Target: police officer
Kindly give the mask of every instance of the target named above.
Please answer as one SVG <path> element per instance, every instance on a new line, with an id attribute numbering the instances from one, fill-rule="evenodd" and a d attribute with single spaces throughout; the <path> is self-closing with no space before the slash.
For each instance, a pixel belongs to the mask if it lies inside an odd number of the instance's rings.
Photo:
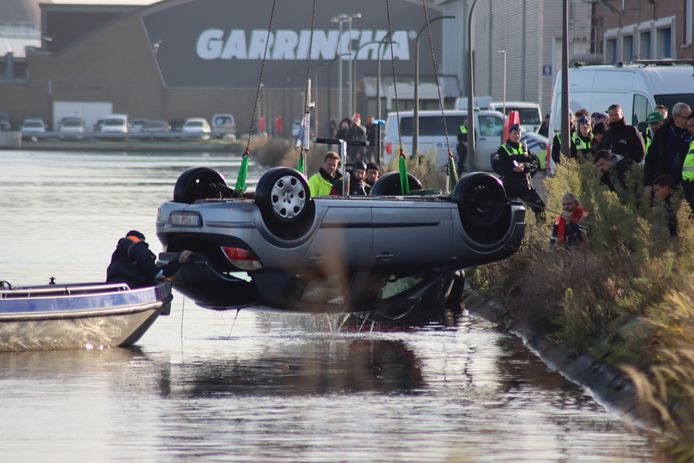
<path id="1" fill-rule="evenodd" d="M 642 133 L 642 137 L 644 141 L 645 145 L 645 151 L 647 155 L 653 139 L 654 134 L 664 123 L 665 119 L 662 113 L 657 111 L 653 111 L 647 115 L 647 121 L 648 125 Z"/>
<path id="2" fill-rule="evenodd" d="M 468 137 L 467 119 L 464 119 L 463 123 L 458 126 L 457 135 L 457 139 L 458 143 L 456 149 L 458 159 L 457 166 L 458 172 L 463 173 L 465 170 L 465 163 L 467 155 L 467 135 Z"/>
<path id="3" fill-rule="evenodd" d="M 690 217 L 694 218 L 694 111 L 688 116 L 687 125 L 688 131 L 692 137 L 692 141 L 690 143 L 689 148 L 684 161 L 682 169 L 682 183 L 684 195 L 689 204 L 691 210 Z"/>
<path id="4" fill-rule="evenodd" d="M 551 153 L 551 157 L 555 164 L 560 164 L 561 144 L 561 132 L 557 131 L 553 137 Z M 571 140 L 575 132 L 575 125 L 576 121 L 574 113 L 569 112 L 570 131 L 569 138 Z M 571 157 L 575 157 L 576 155 L 573 143 L 571 143 L 570 154 Z"/>
<path id="5" fill-rule="evenodd" d="M 578 160 L 586 160 L 592 156 L 592 147 L 593 137 L 591 123 L 589 118 L 585 116 L 578 117 L 578 129 L 573 133 L 571 138 L 572 144 L 572 155 L 574 152 Z"/>
<path id="6" fill-rule="evenodd" d="M 192 253 L 187 250 L 182 251 L 177 258 L 161 266 L 156 265 L 156 256 L 151 252 L 143 234 L 136 230 L 130 230 L 125 237 L 118 241 L 117 246 L 111 257 L 111 261 L 107 269 L 107 283 L 127 283 L 131 289 L 155 285 L 157 279 L 168 278 L 177 272 L 182 264 L 188 262 Z"/>
<path id="7" fill-rule="evenodd" d="M 534 211 L 537 223 L 544 223 L 544 202 L 533 186 L 531 175 L 538 167 L 536 157 L 528 150 L 526 145 L 520 143 L 521 131 L 519 124 L 514 124 L 510 129 L 509 138 L 505 144 L 501 145 L 497 153 L 503 177 L 503 183 L 508 196 L 522 199 Z"/>

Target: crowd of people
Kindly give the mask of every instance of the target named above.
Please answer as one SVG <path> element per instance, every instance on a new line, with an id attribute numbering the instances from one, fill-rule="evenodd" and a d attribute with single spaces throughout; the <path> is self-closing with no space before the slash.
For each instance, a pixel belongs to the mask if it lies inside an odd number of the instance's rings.
<path id="1" fill-rule="evenodd" d="M 677 222 L 671 199 L 676 191 L 681 190 L 692 211 L 690 217 L 694 220 L 694 114 L 688 104 L 680 102 L 672 106 L 671 118 L 667 107 L 659 104 L 647 117 L 647 127 L 641 132 L 635 127 L 626 123 L 622 109 L 618 104 L 610 105 L 606 113 L 596 112 L 590 114 L 585 108 L 569 114 L 570 136 L 570 147 L 562 147 L 560 132 L 556 133 L 552 141 L 551 158 L 554 163 L 559 164 L 563 154 L 576 160 L 593 163 L 603 185 L 619 194 L 627 189 L 626 179 L 633 166 L 638 164 L 643 166 L 642 194 L 654 207 L 663 207 L 667 219 L 670 236 L 677 236 Z M 520 143 L 520 127 L 512 126 L 508 140 L 499 149 L 496 158 L 501 164 L 503 183 L 509 196 L 520 198 L 534 211 L 539 222 L 543 220 L 544 203 L 533 187 L 531 174 L 536 167 L 533 163 L 532 156 Z M 579 200 L 572 193 L 566 193 L 562 199 L 563 212 L 555 219 L 551 243 L 558 246 L 572 246 L 586 239 L 585 228 L 581 223 L 589 215 L 581 206 Z M 549 116 L 539 130 L 547 133 Z"/>

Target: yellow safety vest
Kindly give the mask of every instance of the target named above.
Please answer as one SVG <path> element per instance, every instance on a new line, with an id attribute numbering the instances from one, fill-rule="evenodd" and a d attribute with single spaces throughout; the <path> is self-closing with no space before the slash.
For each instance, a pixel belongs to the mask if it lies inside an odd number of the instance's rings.
<path id="1" fill-rule="evenodd" d="M 586 151 L 591 149 L 591 142 L 593 139 L 593 135 L 591 132 L 589 141 L 584 141 L 578 133 L 579 132 L 574 132 L 572 136 L 572 140 L 578 151 Z"/>
<path id="2" fill-rule="evenodd" d="M 513 148 L 513 147 L 506 144 L 502 145 L 501 148 L 504 149 L 509 156 L 515 156 L 513 155 L 522 156 L 527 155 L 527 154 L 524 150 L 524 145 L 520 142 L 518 148 Z"/>
<path id="3" fill-rule="evenodd" d="M 651 131 L 650 126 L 646 128 L 645 133 L 645 153 L 648 154 L 648 151 L 652 141 Z"/>
<path id="4" fill-rule="evenodd" d="M 460 124 L 458 128 L 459 134 L 463 135 L 467 135 L 468 130 L 465 124 Z"/>
<path id="5" fill-rule="evenodd" d="M 689 146 L 689 150 L 685 158 L 682 171 L 682 180 L 690 182 L 694 182 L 694 141 L 692 141 Z"/>

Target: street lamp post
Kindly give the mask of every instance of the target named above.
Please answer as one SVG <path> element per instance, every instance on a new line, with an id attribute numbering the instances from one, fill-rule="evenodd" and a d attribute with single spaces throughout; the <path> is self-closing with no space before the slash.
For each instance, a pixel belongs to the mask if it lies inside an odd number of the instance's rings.
<path id="1" fill-rule="evenodd" d="M 507 73 L 506 75 L 507 67 L 507 63 L 506 59 L 507 57 L 506 50 L 499 50 L 496 52 L 503 55 L 503 113 L 506 118 L 506 95 Z"/>
<path id="2" fill-rule="evenodd" d="M 342 56 L 342 47 L 343 23 L 348 22 L 349 24 L 349 36 L 348 47 L 350 54 L 351 52 L 352 18 L 362 18 L 361 13 L 356 13 L 352 14 L 340 14 L 330 19 L 330 22 L 338 23 L 339 28 L 338 47 L 338 56 Z M 338 109 L 340 119 L 344 116 L 343 107 L 343 78 L 342 59 L 339 59 L 338 68 L 338 85 L 339 89 L 338 96 Z M 349 108 L 349 113 L 352 113 L 352 104 L 350 96 Z M 351 96 L 351 82 L 350 84 L 350 94 Z"/>
<path id="3" fill-rule="evenodd" d="M 348 55 L 346 54 L 340 54 L 338 53 L 330 62 L 327 67 L 327 72 L 328 76 L 327 78 L 328 84 L 328 88 L 327 92 L 328 96 L 327 101 L 328 108 L 327 112 L 328 116 L 328 127 L 330 124 L 330 118 L 331 120 L 333 115 L 332 112 L 331 102 L 332 86 L 332 76 L 331 74 L 332 66 L 336 60 L 340 60 L 341 63 L 341 57 Z M 343 119 L 341 111 L 339 115 L 339 120 Z"/>
<path id="4" fill-rule="evenodd" d="M 352 19 L 358 19 L 362 17 L 361 13 L 356 13 L 348 15 L 349 32 L 348 49 L 348 54 L 350 55 L 351 65 L 356 61 L 355 56 L 352 55 Z M 349 82 L 349 91 L 350 97 L 348 114 L 352 115 L 354 110 L 355 104 L 355 99 L 354 82 L 355 76 L 351 76 Z"/>
<path id="5" fill-rule="evenodd" d="M 378 103 L 377 112 L 379 120 L 380 118 L 380 61 L 381 45 L 386 44 L 392 41 L 386 41 L 387 35 L 382 40 L 366 42 L 360 45 L 354 53 L 354 57 L 352 69 L 353 69 L 352 73 L 355 80 L 357 75 L 357 60 L 358 54 L 362 48 L 366 46 L 375 44 L 379 44 L 378 51 L 378 62 L 377 85 L 377 95 Z M 354 100 L 356 101 L 356 96 L 353 96 Z M 355 106 L 356 109 L 356 103 Z"/>
<path id="6" fill-rule="evenodd" d="M 413 156 L 417 154 L 419 138 L 419 58 L 419 41 L 422 33 L 429 24 L 433 22 L 445 19 L 454 19 L 456 16 L 446 15 L 430 19 L 421 27 L 416 36 L 415 55 L 415 73 L 414 96 L 414 109 L 413 113 L 414 125 L 413 137 L 412 154 Z"/>
<path id="7" fill-rule="evenodd" d="M 476 152 L 475 137 L 475 133 L 476 127 L 474 113 L 474 74 L 472 54 L 472 21 L 474 9 L 478 0 L 473 0 L 468 13 L 467 38 L 467 44 L 468 48 L 467 53 L 468 91 L 468 146 L 468 154 L 470 158 L 470 164 L 474 169 L 475 163 Z"/>

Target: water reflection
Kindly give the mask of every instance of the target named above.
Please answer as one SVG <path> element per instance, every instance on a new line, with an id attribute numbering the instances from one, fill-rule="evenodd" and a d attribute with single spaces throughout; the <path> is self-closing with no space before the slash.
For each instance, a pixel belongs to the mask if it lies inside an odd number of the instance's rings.
<path id="1" fill-rule="evenodd" d="M 171 372 L 169 390 L 192 396 L 203 396 L 232 394 L 251 395 L 314 395 L 371 391 L 382 393 L 408 393 L 424 386 L 421 369 L 413 351 L 400 341 L 378 340 L 337 340 L 333 341 L 317 340 L 312 342 L 285 344 L 271 353 L 250 361 L 237 358 L 193 363 L 176 372 Z"/>

